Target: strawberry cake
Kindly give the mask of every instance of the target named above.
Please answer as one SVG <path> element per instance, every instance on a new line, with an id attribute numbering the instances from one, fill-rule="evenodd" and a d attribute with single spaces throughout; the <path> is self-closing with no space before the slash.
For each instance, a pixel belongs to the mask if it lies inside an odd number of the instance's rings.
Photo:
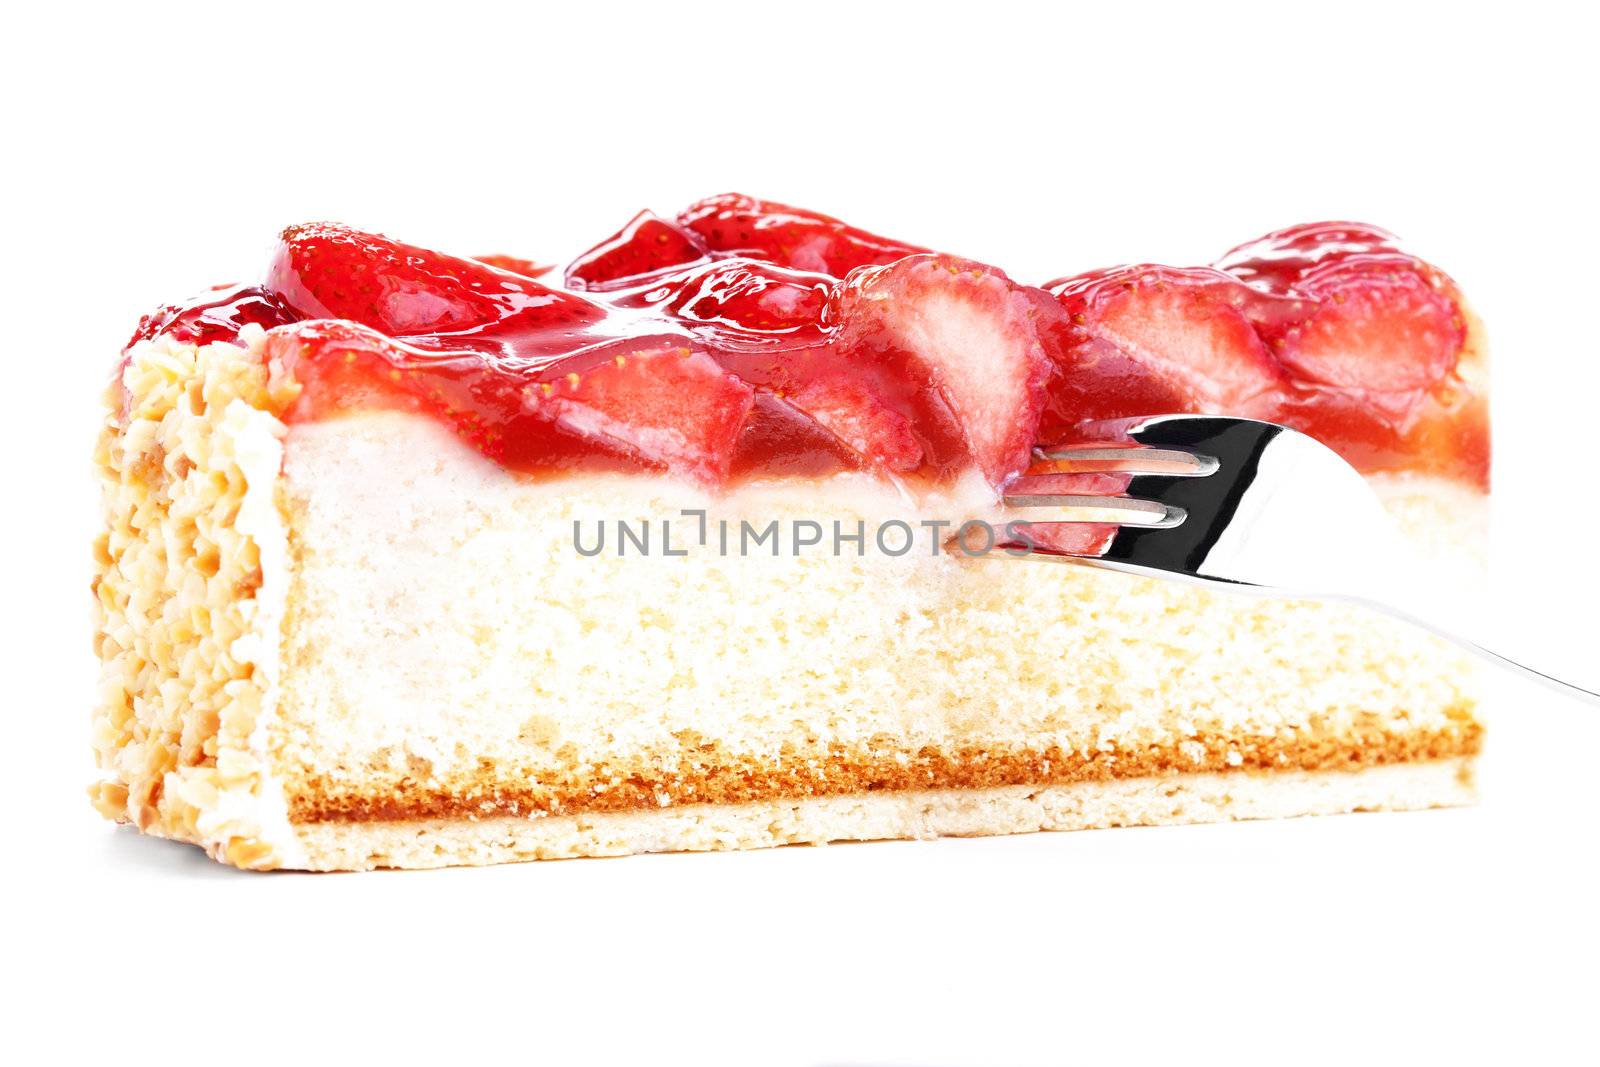
<path id="1" fill-rule="evenodd" d="M 1489 443 L 1483 338 L 1452 280 L 1373 226 L 1342 222 L 1296 226 L 1239 246 L 1208 267 L 1120 266 L 1027 285 L 994 267 L 875 235 L 816 212 L 725 194 L 667 218 L 644 212 L 561 271 L 507 256 L 453 257 L 331 223 L 290 227 L 256 283 L 223 287 L 144 317 L 116 367 L 96 456 L 105 509 L 94 584 L 102 681 L 93 725 L 101 812 L 244 868 L 359 869 L 1221 820 L 1458 804 L 1470 800 L 1481 731 L 1469 663 L 1432 637 L 1351 606 L 1249 598 L 1025 556 L 1094 551 L 1107 526 L 1019 523 L 1002 492 L 1117 489 L 1115 479 L 1041 460 L 1039 446 L 1092 439 L 1112 419 L 1173 412 L 1226 413 L 1283 422 L 1318 437 L 1353 462 L 1444 573 L 1471 574 L 1487 498 Z"/>

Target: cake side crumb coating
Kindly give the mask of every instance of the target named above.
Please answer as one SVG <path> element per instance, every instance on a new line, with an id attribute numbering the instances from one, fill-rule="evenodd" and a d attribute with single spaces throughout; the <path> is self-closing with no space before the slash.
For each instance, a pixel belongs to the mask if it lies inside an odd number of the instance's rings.
<path id="1" fill-rule="evenodd" d="M 216 858 L 242 868 L 264 869 L 297 862 L 299 851 L 281 792 L 266 766 L 262 728 L 276 698 L 279 636 L 285 586 L 286 530 L 276 501 L 285 427 L 274 415 L 294 389 L 261 357 L 261 329 L 251 328 L 242 347 L 221 342 L 200 347 L 161 340 L 136 345 L 107 391 L 105 419 L 95 452 L 105 524 L 95 543 L 95 648 L 102 666 L 92 739 L 102 778 L 90 788 L 92 800 L 101 813 L 149 833 L 202 845 Z"/>

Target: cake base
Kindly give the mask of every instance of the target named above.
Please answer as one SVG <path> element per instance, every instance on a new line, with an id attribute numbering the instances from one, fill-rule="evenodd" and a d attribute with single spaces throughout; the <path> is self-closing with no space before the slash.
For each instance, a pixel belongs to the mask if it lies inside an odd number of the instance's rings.
<path id="1" fill-rule="evenodd" d="M 420 868 L 677 851 L 715 851 L 848 841 L 915 839 L 1231 821 L 1370 811 L 1399 811 L 1463 805 L 1475 801 L 1473 759 L 1463 758 L 1370 767 L 1354 771 L 1204 773 L 1041 786 L 866 793 L 729 805 L 701 804 L 647 811 L 564 816 L 322 823 L 297 826 L 306 870 L 358 870 L 388 867 Z"/>

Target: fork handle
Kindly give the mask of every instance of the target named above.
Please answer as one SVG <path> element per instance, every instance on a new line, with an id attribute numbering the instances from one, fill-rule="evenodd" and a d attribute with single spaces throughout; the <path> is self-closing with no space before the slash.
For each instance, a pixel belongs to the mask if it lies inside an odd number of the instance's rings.
<path id="1" fill-rule="evenodd" d="M 1588 671 L 1581 679 L 1570 663 L 1550 664 L 1547 650 L 1535 644 L 1536 635 L 1510 635 L 1496 631 L 1501 629 L 1483 621 L 1479 611 L 1465 610 L 1451 614 L 1452 625 L 1440 623 L 1438 609 L 1423 611 L 1410 609 L 1395 603 L 1392 591 L 1380 599 L 1373 597 L 1360 598 L 1362 603 L 1425 629 L 1454 643 L 1493 665 L 1516 672 L 1567 696 L 1600 706 L 1600 675 L 1594 661 L 1585 665 Z"/>

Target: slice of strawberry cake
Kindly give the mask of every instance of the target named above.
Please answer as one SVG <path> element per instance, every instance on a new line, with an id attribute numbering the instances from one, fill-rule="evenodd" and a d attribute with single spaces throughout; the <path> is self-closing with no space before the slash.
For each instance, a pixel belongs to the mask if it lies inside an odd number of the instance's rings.
<path id="1" fill-rule="evenodd" d="M 1371 226 L 1329 222 L 1272 233 L 1201 269 L 1133 265 L 1025 286 L 993 267 L 886 239 L 805 210 L 728 194 L 666 219 L 644 212 L 558 274 L 514 257 L 455 258 L 328 223 L 287 229 L 259 284 L 225 287 L 145 317 L 119 363 L 96 456 L 105 504 L 94 585 L 103 676 L 94 734 L 102 812 L 245 868 L 351 869 L 1215 820 L 1454 804 L 1469 800 L 1481 732 L 1467 662 L 1433 638 L 1350 606 L 1251 599 L 1081 567 L 1041 567 L 1024 553 L 1091 549 L 1104 527 L 1021 524 L 1000 491 L 1100 483 L 1035 459 L 1035 446 L 1079 439 L 1102 420 L 1184 410 L 1282 421 L 1317 436 L 1353 461 L 1443 568 L 1472 569 L 1489 476 L 1482 334 L 1450 279 Z"/>

